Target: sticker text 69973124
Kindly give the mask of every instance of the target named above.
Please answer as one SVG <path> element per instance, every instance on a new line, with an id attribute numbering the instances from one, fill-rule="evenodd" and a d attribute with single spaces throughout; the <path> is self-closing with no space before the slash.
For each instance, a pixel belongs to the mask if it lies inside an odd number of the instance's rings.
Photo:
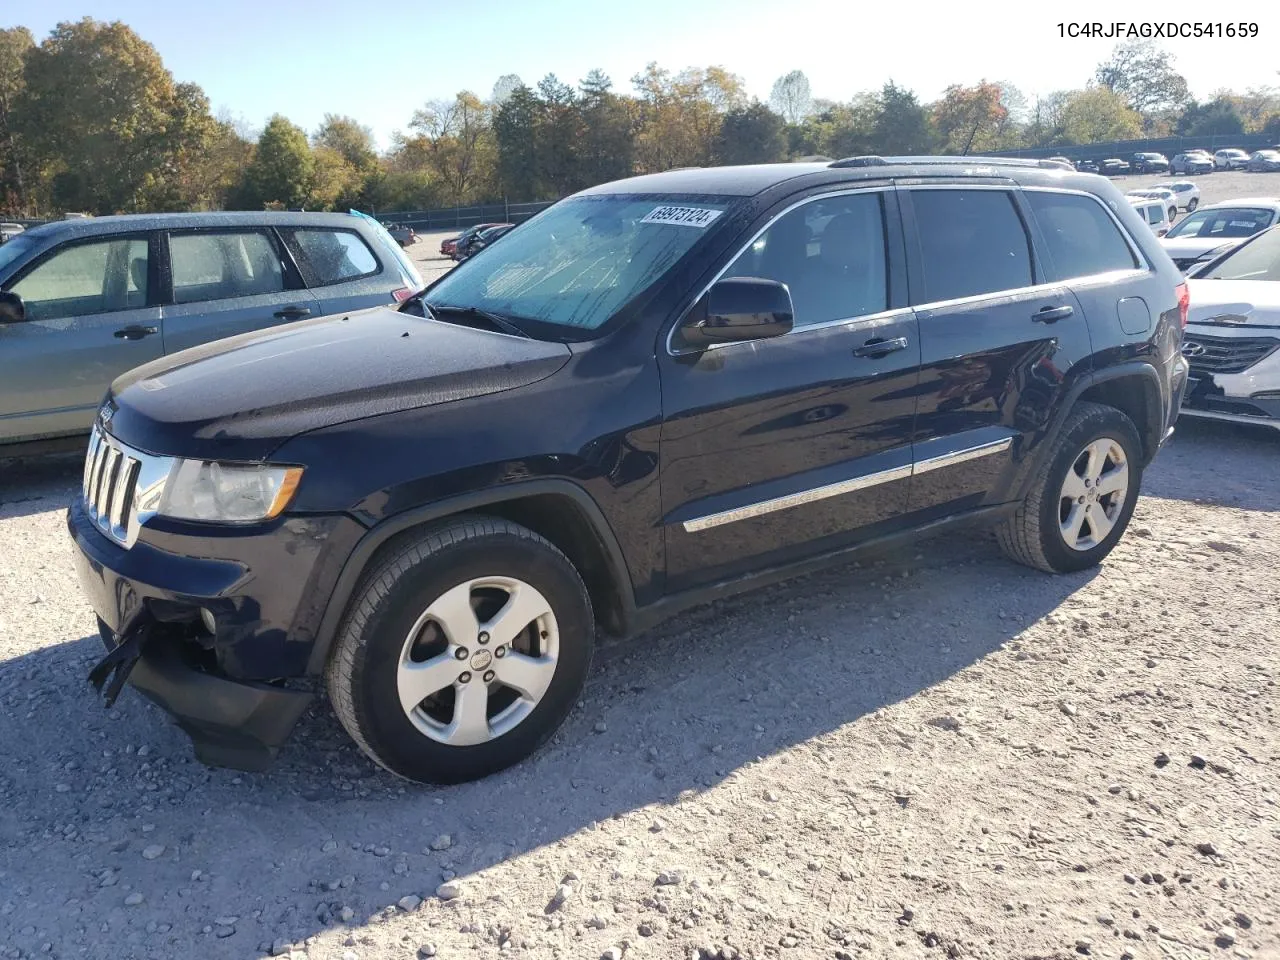
<path id="1" fill-rule="evenodd" d="M 659 206 L 642 218 L 641 223 L 653 223 L 670 224 L 704 228 L 709 225 L 721 214 L 721 210 L 678 206 Z"/>

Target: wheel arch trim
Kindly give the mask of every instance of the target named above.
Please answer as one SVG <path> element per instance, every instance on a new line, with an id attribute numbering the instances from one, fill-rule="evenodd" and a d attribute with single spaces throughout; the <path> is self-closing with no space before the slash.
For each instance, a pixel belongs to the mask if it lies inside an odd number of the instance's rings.
<path id="1" fill-rule="evenodd" d="M 632 620 L 635 609 L 634 591 L 625 557 L 615 534 L 597 503 L 582 487 L 568 480 L 543 478 L 522 481 L 451 497 L 410 509 L 383 519 L 364 534 L 346 559 L 332 590 L 319 626 L 307 666 L 307 676 L 317 676 L 323 673 L 343 617 L 359 582 L 378 550 L 395 535 L 437 520 L 535 496 L 561 496 L 571 501 L 582 513 L 601 545 L 608 567 L 609 578 L 618 595 L 625 619 Z"/>

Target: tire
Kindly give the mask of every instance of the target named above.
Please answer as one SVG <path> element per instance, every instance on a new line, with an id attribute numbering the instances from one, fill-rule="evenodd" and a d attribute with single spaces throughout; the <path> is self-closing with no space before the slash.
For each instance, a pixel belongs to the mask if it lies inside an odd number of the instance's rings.
<path id="1" fill-rule="evenodd" d="M 585 683 L 594 645 L 594 623 L 589 595 L 575 567 L 554 545 L 528 529 L 498 518 L 465 515 L 428 529 L 388 550 L 360 583 L 345 616 L 325 675 L 330 697 L 341 724 L 366 754 L 392 773 L 416 782 L 450 784 L 482 778 L 521 761 L 539 748 L 564 721 Z M 503 682 L 519 682 L 524 692 Z"/>
<path id="2" fill-rule="evenodd" d="M 1188 201 L 1187 209 L 1186 207 L 1188 213 L 1194 212 L 1198 205 L 1198 200 L 1194 198 Z"/>
<path id="3" fill-rule="evenodd" d="M 1117 408 L 1086 402 L 1077 404 L 1069 414 L 1044 463 L 1037 472 L 1028 495 L 1019 508 L 996 529 L 997 540 L 1007 556 L 1020 563 L 1049 573 L 1066 573 L 1096 566 L 1112 551 L 1130 522 L 1141 484 L 1141 442 L 1133 422 Z M 1123 458 L 1125 487 L 1099 496 L 1092 484 L 1112 486 L 1119 481 L 1119 460 Z M 1069 471 L 1075 476 L 1072 489 L 1086 499 L 1083 505 L 1065 497 Z M 1097 451 L 1099 462 L 1095 480 L 1087 484 L 1090 449 Z M 1075 540 L 1071 541 L 1063 525 L 1072 526 L 1074 520 Z"/>

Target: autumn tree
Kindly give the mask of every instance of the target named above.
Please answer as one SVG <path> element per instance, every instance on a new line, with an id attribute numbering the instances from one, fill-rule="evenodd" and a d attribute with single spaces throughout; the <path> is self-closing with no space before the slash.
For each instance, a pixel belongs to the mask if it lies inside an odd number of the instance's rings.
<path id="1" fill-rule="evenodd" d="M 1005 122 L 1008 111 L 1001 103 L 1001 90 L 998 85 L 984 81 L 973 87 L 954 85 L 947 88 L 942 99 L 933 107 L 933 121 L 945 153 L 967 155 L 997 148 L 997 133 Z"/>
<path id="2" fill-rule="evenodd" d="M 496 151 L 491 128 L 491 108 L 470 91 L 461 91 L 451 100 L 431 101 L 414 113 L 410 126 L 422 139 L 432 174 L 442 185 L 448 202 L 460 204 L 474 201 L 482 196 L 489 185 L 496 166 Z"/>
<path id="3" fill-rule="evenodd" d="M 348 164 L 357 171 L 369 171 L 376 163 L 377 157 L 372 130 L 352 117 L 326 113 L 323 122 L 313 137 L 313 147 L 333 150 Z"/>
<path id="4" fill-rule="evenodd" d="M 713 156 L 724 114 L 747 103 L 741 78 L 720 67 L 689 68 L 676 75 L 650 62 L 643 73 L 632 79 L 639 96 L 638 112 L 639 130 L 636 140 L 637 166 L 648 172 L 670 169 L 674 167 L 707 165 Z"/>
<path id="5" fill-rule="evenodd" d="M 802 70 L 793 70 L 778 78 L 773 85 L 769 102 L 774 111 L 778 114 L 789 124 L 799 124 L 812 110 L 812 98 L 809 80 Z"/>
<path id="6" fill-rule="evenodd" d="M 315 160 L 305 132 L 282 115 L 276 114 L 268 122 L 257 143 L 253 160 L 246 171 L 245 204 L 257 208 L 273 203 L 279 203 L 288 208 L 302 207 L 310 198 L 315 182 Z"/>

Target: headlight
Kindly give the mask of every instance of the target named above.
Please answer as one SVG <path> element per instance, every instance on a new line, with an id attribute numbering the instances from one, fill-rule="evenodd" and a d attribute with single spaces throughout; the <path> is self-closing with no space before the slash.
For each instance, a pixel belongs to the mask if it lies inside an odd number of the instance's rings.
<path id="1" fill-rule="evenodd" d="M 238 464 L 192 460 L 177 460 L 170 472 L 157 513 L 165 516 L 190 520 L 227 523 L 261 521 L 273 518 L 281 513 L 292 499 L 303 472 L 302 467 L 261 464 Z"/>

